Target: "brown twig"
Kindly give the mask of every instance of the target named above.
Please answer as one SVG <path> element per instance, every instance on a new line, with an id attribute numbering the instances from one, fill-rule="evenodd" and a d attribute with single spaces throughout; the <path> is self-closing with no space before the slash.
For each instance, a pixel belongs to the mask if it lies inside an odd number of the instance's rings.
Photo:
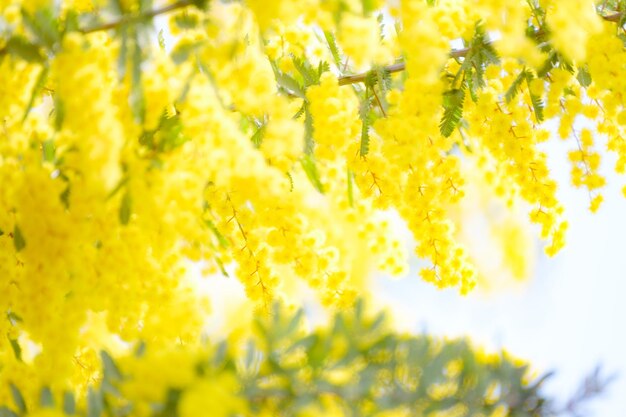
<path id="1" fill-rule="evenodd" d="M 611 22 L 619 22 L 622 17 L 624 14 L 624 12 L 618 12 L 608 15 L 600 16 L 605 20 Z"/>
<path id="2" fill-rule="evenodd" d="M 366 77 L 367 77 L 369 72 L 365 72 L 363 73 L 343 76 L 339 78 L 339 85 L 346 85 L 365 81 Z M 405 64 L 402 62 L 390 65 L 383 68 L 390 73 L 400 72 L 405 70 Z"/>
<path id="3" fill-rule="evenodd" d="M 374 96 L 381 111 L 383 116 L 386 117 L 387 117 L 386 113 L 380 99 L 379 98 L 376 92 L 374 87 L 372 87 L 372 91 Z"/>

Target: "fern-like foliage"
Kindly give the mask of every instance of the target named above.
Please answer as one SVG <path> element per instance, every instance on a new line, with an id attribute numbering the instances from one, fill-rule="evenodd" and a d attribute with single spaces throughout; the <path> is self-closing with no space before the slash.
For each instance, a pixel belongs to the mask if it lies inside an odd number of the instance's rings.
<path id="1" fill-rule="evenodd" d="M 505 102 L 508 103 L 512 101 L 516 97 L 520 90 L 522 85 L 526 80 L 527 74 L 527 70 L 523 69 L 516 77 L 505 93 Z"/>
<path id="2" fill-rule="evenodd" d="M 463 115 L 463 108 L 465 97 L 465 88 L 451 89 L 443 94 L 443 101 L 444 113 L 439 126 L 440 132 L 444 137 L 448 137 L 452 134 L 459 124 Z"/>
<path id="3" fill-rule="evenodd" d="M 277 417 L 301 415 L 306 410 L 325 416 L 333 410 L 347 417 L 372 417 L 391 410 L 411 409 L 418 415 L 437 415 L 463 409 L 463 415 L 492 415 L 498 409 L 507 410 L 509 416 L 528 417 L 551 416 L 578 410 L 586 401 L 603 392 L 610 381 L 596 372 L 585 382 L 584 389 L 561 408 L 543 393 L 543 386 L 551 373 L 535 379 L 529 378 L 529 367 L 503 353 L 486 354 L 477 352 L 467 340 L 438 340 L 428 336 L 399 334 L 391 330 L 385 314 L 367 314 L 363 303 L 359 301 L 352 310 L 336 313 L 327 326 L 308 332 L 304 331 L 304 310 L 287 310 L 276 303 L 270 315 L 254 318 L 255 336 L 239 348 L 224 342 L 205 344 L 200 350 L 181 347 L 174 357 L 190 368 L 178 372 L 194 374 L 194 378 L 171 386 L 151 380 L 142 381 L 150 386 L 150 393 L 161 391 L 159 402 L 139 391 L 126 389 L 127 385 L 141 383 L 137 370 L 148 369 L 152 361 L 160 356 L 150 354 L 151 346 L 140 343 L 135 353 L 121 360 L 101 351 L 102 380 L 89 387 L 84 398 L 76 398 L 73 392 L 57 393 L 43 386 L 37 403 L 27 403 L 18 387 L 11 384 L 12 402 L 0 405 L 0 416 L 19 417 L 30 415 L 36 410 L 50 410 L 51 415 L 70 415 L 78 417 L 123 417 L 134 415 L 133 410 L 149 410 L 152 417 L 179 417 L 181 400 L 200 384 L 209 384 L 225 375 L 237 381 L 234 392 L 223 385 L 218 392 L 230 401 L 242 401 L 251 416 L 264 412 Z M 180 361 L 186 354 L 195 359 Z M 161 360 L 160 365 L 178 366 Z"/>
<path id="4" fill-rule="evenodd" d="M 543 122 L 544 118 L 543 110 L 545 106 L 540 96 L 534 93 L 531 87 L 531 84 L 535 77 L 533 73 L 529 71 L 526 71 L 525 79 L 528 87 L 531 102 L 537 123 Z"/>

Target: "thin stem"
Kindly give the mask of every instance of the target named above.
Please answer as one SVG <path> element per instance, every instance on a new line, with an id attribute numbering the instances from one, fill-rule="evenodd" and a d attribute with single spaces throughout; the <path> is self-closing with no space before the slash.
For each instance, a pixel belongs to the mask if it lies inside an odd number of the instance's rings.
<path id="1" fill-rule="evenodd" d="M 364 72 L 366 73 L 362 73 L 356 74 L 343 76 L 338 79 L 340 85 L 346 85 L 355 83 L 364 82 L 369 72 Z M 399 63 L 390 65 L 384 67 L 384 70 L 391 73 L 400 72 L 405 70 L 405 63 L 401 62 Z"/>
<path id="2" fill-rule="evenodd" d="M 387 117 L 386 113 L 382 104 L 375 90 L 375 87 L 372 87 L 372 91 L 374 96 L 381 111 L 383 116 L 386 117 Z"/>
<path id="3" fill-rule="evenodd" d="M 106 23 L 85 28 L 80 30 L 82 33 L 87 34 L 100 31 L 104 31 L 117 28 L 118 27 L 127 24 L 135 23 L 141 20 L 148 19 L 179 9 L 187 7 L 193 4 L 193 0 L 179 0 L 179 1 L 163 7 L 146 11 L 141 13 L 123 16 L 117 20 Z"/>

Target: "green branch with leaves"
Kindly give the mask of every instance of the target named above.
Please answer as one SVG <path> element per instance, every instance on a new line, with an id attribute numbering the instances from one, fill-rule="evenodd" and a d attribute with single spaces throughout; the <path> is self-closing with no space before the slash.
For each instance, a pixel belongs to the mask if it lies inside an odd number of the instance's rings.
<path id="1" fill-rule="evenodd" d="M 225 341 L 203 345 L 200 354 L 182 346 L 175 355 L 188 354 L 199 359 L 188 362 L 193 369 L 183 371 L 195 375 L 189 382 L 161 387 L 160 401 L 145 403 L 146 399 L 125 396 L 129 384 L 155 384 L 157 381 L 145 381 L 128 369 L 129 358 L 115 358 L 105 351 L 101 352 L 103 380 L 89 388 L 84 399 L 69 392 L 55 398 L 48 387 L 41 388 L 39 404 L 27 405 L 18 386 L 12 386 L 13 403 L 0 409 L 0 417 L 25 417 L 31 409 L 57 409 L 65 415 L 92 417 L 124 417 L 149 405 L 154 417 L 163 416 L 177 417 L 187 392 L 204 381 L 225 374 L 234 376 L 237 381 L 235 395 L 245 403 L 245 409 L 253 414 L 263 409 L 273 409 L 275 416 L 293 416 L 312 408 L 323 414 L 329 411 L 330 403 L 347 416 L 373 416 L 388 410 L 409 410 L 410 415 L 427 415 L 463 408 L 463 415 L 488 415 L 501 408 L 510 416 L 527 417 L 549 416 L 579 411 L 586 402 L 604 392 L 612 378 L 604 378 L 598 369 L 584 381 L 580 390 L 562 406 L 543 393 L 545 383 L 553 373 L 530 379 L 528 365 L 501 352 L 490 354 L 483 353 L 465 340 L 439 340 L 425 335 L 409 336 L 392 331 L 385 313 L 369 314 L 360 300 L 351 313 L 336 313 L 327 325 L 309 332 L 305 331 L 305 312 L 301 309 L 293 311 L 275 303 L 271 316 L 253 319 L 254 336 L 239 349 Z M 151 361 L 150 346 L 141 343 L 129 362 Z"/>

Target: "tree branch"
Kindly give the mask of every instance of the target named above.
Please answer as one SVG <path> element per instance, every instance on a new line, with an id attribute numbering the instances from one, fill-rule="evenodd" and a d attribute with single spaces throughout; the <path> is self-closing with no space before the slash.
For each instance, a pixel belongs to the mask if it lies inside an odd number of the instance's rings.
<path id="1" fill-rule="evenodd" d="M 83 34 L 87 34 L 99 31 L 104 31 L 116 28 L 123 25 L 137 22 L 145 19 L 149 19 L 175 10 L 187 7 L 195 3 L 191 0 L 180 0 L 164 7 L 146 11 L 141 13 L 123 16 L 117 20 L 106 23 L 85 28 L 80 30 Z"/>
<path id="2" fill-rule="evenodd" d="M 619 22 L 622 17 L 624 14 L 624 12 L 618 12 L 608 15 L 601 15 L 602 18 L 607 21 L 612 22 Z"/>
<path id="3" fill-rule="evenodd" d="M 362 82 L 364 82 L 370 71 L 362 73 L 342 76 L 338 79 L 340 85 L 344 85 Z M 405 63 L 402 62 L 390 65 L 384 67 L 384 70 L 390 73 L 400 72 L 405 70 Z"/>
<path id="4" fill-rule="evenodd" d="M 338 78 L 339 85 L 346 85 L 356 83 L 364 82 L 368 75 L 369 71 L 362 73 L 342 76 Z M 390 73 L 400 72 L 405 70 L 405 63 L 401 62 L 383 67 L 384 70 Z M 449 56 L 453 58 L 461 58 L 466 56 L 470 49 L 471 48 L 463 48 L 461 49 L 454 49 L 450 51 Z M 619 12 L 608 15 L 602 16 L 599 16 L 606 21 L 611 22 L 619 22 L 625 12 Z"/>

